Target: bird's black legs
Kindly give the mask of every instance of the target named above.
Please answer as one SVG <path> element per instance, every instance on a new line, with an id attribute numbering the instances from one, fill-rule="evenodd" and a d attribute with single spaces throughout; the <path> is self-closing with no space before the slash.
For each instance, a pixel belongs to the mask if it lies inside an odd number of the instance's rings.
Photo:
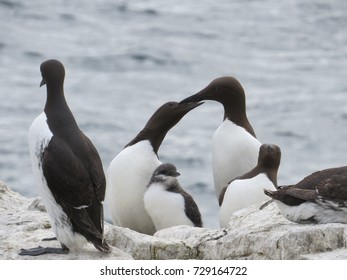
<path id="1" fill-rule="evenodd" d="M 56 237 L 52 237 L 50 238 L 45 238 L 41 240 L 43 241 L 53 241 L 58 239 Z"/>
<path id="2" fill-rule="evenodd" d="M 21 249 L 21 252 L 20 250 L 19 255 L 37 256 L 45 254 L 65 254 L 69 253 L 69 249 L 65 246 L 63 244 L 61 248 L 43 247 L 40 246 L 36 248 L 26 249 Z"/>

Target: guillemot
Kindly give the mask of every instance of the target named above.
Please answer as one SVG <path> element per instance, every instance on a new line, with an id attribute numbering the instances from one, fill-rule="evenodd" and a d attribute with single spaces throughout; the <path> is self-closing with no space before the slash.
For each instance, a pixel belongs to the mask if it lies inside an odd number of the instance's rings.
<path id="1" fill-rule="evenodd" d="M 281 186 L 275 191 L 265 189 L 264 192 L 275 201 L 282 215 L 290 221 L 298 223 L 347 223 L 347 166 L 331 168 L 315 172 L 301 180 L 297 184 L 288 186 Z"/>
<path id="2" fill-rule="evenodd" d="M 158 157 L 158 150 L 167 132 L 173 127 L 191 110 L 202 104 L 201 102 L 196 102 L 181 104 L 174 102 L 167 102 L 157 109 L 148 121 L 143 129 L 139 132 L 135 138 L 128 143 L 125 147 L 111 162 L 107 171 L 107 197 L 110 207 L 112 219 L 114 223 L 120 226 L 129 228 L 139 232 L 151 235 L 156 232 L 155 226 L 151 218 L 145 210 L 143 198 L 148 183 L 154 171 L 161 163 Z"/>
<path id="3" fill-rule="evenodd" d="M 179 102 L 182 104 L 189 102 L 195 102 L 205 100 L 213 100 L 222 104 L 224 108 L 224 116 L 222 124 L 218 127 L 213 136 L 212 147 L 212 159 L 214 183 L 216 195 L 218 199 L 223 188 L 233 179 L 244 174 L 256 166 L 257 162 L 259 148 L 261 144 L 256 137 L 255 133 L 247 117 L 246 110 L 246 100 L 244 90 L 238 80 L 233 77 L 221 77 L 212 81 L 208 86 L 197 93 Z"/>
<path id="4" fill-rule="evenodd" d="M 79 128 L 71 111 L 65 99 L 63 86 L 65 75 L 65 70 L 63 64 L 56 60 L 49 60 L 42 63 L 40 68 L 42 76 L 41 86 L 46 84 L 47 90 L 47 98 L 44 110 L 33 122 L 29 131 L 29 144 L 32 169 L 44 204 L 49 216 L 53 230 L 57 239 L 61 243 L 61 248 L 42 248 L 22 249 L 19 255 L 38 255 L 48 253 L 67 253 L 71 250 L 78 249 L 89 240 L 99 251 L 109 252 L 110 248 L 103 236 L 104 229 L 103 202 L 105 194 L 106 183 L 101 160 L 96 149 L 92 143 Z"/>
<path id="5" fill-rule="evenodd" d="M 235 179 L 226 186 L 222 191 L 219 200 L 220 206 L 219 218 L 221 227 L 226 227 L 229 222 L 231 214 L 241 209 L 264 200 L 267 198 L 262 189 L 267 188 L 272 190 L 276 190 L 277 184 L 277 174 L 280 163 L 281 155 L 280 149 L 277 145 L 271 144 L 262 144 L 259 150 L 258 163 L 255 168 L 243 175 Z"/>
<path id="6" fill-rule="evenodd" d="M 144 202 L 145 208 L 154 223 L 155 227 L 157 231 L 162 229 L 180 225 L 186 225 L 198 227 L 202 227 L 201 215 L 197 205 L 191 195 L 186 192 L 180 185 L 176 177 L 180 175 L 174 165 L 169 163 L 164 163 L 156 168 L 147 187 L 147 189 L 144 195 Z"/>

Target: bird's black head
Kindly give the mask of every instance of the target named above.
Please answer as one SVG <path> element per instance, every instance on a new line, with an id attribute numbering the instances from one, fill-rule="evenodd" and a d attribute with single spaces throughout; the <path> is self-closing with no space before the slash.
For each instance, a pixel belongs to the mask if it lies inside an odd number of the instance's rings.
<path id="1" fill-rule="evenodd" d="M 174 179 L 176 180 L 176 176 L 177 178 L 180 174 L 181 173 L 177 172 L 176 166 L 170 163 L 164 163 L 157 167 L 153 173 L 151 181 L 154 182 L 166 182 L 171 180 Z"/>
<path id="2" fill-rule="evenodd" d="M 164 104 L 157 109 L 150 118 L 143 129 L 139 133 L 133 140 L 126 145 L 126 147 L 135 144 L 140 141 L 145 140 L 149 140 L 152 146 L 155 153 L 157 153 L 160 146 L 164 138 L 169 130 L 173 127 L 190 111 L 204 103 L 200 102 L 194 102 L 182 104 L 175 102 L 171 101 Z"/>
<path id="3" fill-rule="evenodd" d="M 164 104 L 157 109 L 153 114 L 149 120 L 146 125 L 147 128 L 154 129 L 157 131 L 162 131 L 166 133 L 168 131 L 178 123 L 188 112 L 201 105 L 203 102 L 193 102 L 181 104 L 177 102 L 171 101 Z"/>
<path id="4" fill-rule="evenodd" d="M 264 167 L 278 169 L 281 159 L 281 152 L 280 147 L 274 144 L 262 144 L 259 150 L 258 163 L 259 164 Z"/>
<path id="5" fill-rule="evenodd" d="M 221 77 L 214 80 L 206 87 L 197 93 L 181 101 L 180 104 L 205 100 L 211 100 L 219 102 L 223 105 L 226 112 L 226 118 L 230 110 L 231 111 L 235 111 L 245 112 L 245 95 L 244 90 L 242 86 L 236 78 L 229 76 Z"/>
<path id="6" fill-rule="evenodd" d="M 46 61 L 42 63 L 40 67 L 42 78 L 42 80 L 40 84 L 40 87 L 46 84 L 47 86 L 54 85 L 62 85 L 64 81 L 65 75 L 65 70 L 63 65 L 60 61 L 52 59 Z"/>
<path id="7" fill-rule="evenodd" d="M 211 100 L 216 101 L 222 104 L 224 108 L 224 115 L 223 120 L 228 119 L 234 123 L 244 128 L 251 134 L 255 137 L 255 133 L 251 125 L 248 120 L 246 112 L 246 99 L 244 90 L 242 86 L 239 81 L 235 78 L 230 76 L 221 77 L 214 80 L 206 87 L 197 93 L 181 101 L 180 104 L 183 104 L 189 102 L 195 102 L 205 100 Z"/>
<path id="8" fill-rule="evenodd" d="M 267 176 L 272 182 L 277 189 L 277 174 L 279 167 L 281 159 L 281 151 L 279 147 L 279 146 L 272 144 L 263 144 L 260 148 L 259 152 L 257 168 L 259 168 L 260 172 L 265 173 Z"/>

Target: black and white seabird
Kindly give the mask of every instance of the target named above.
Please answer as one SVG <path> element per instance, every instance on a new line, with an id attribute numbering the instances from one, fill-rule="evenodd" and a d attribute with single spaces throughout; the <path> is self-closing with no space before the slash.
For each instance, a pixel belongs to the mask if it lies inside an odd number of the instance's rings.
<path id="1" fill-rule="evenodd" d="M 129 142 L 125 147 L 112 161 L 107 171 L 107 197 L 111 212 L 113 222 L 119 226 L 126 227 L 139 232 L 152 235 L 156 232 L 154 224 L 144 207 L 143 197 L 151 177 L 154 171 L 161 163 L 158 157 L 158 150 L 167 132 L 173 127 L 191 110 L 203 103 L 196 102 L 181 104 L 174 102 L 167 102 L 160 107 L 151 117 L 145 126 L 134 139 Z"/>
<path id="2" fill-rule="evenodd" d="M 232 77 L 221 77 L 212 81 L 208 86 L 197 93 L 181 101 L 180 103 L 193 102 L 204 100 L 212 100 L 220 102 L 224 108 L 224 118 L 222 123 L 217 129 L 214 134 L 212 144 L 212 159 L 214 183 L 216 194 L 218 199 L 222 190 L 229 182 L 237 177 L 242 175 L 256 166 L 257 162 L 259 148 L 261 144 L 257 139 L 254 131 L 246 115 L 246 100 L 244 90 L 238 80 Z"/>
<path id="3" fill-rule="evenodd" d="M 222 191 L 219 198 L 220 208 L 219 218 L 220 218 L 220 227 L 226 227 L 230 220 L 232 213 L 256 203 L 258 203 L 267 199 L 267 197 L 262 189 L 267 188 L 271 190 L 276 190 L 277 184 L 277 174 L 280 163 L 281 155 L 281 150 L 277 145 L 271 144 L 262 144 L 259 150 L 258 163 L 255 168 L 243 175 L 235 179 L 226 187 Z"/>
<path id="4" fill-rule="evenodd" d="M 264 190 L 265 194 L 274 199 L 282 215 L 289 220 L 293 222 L 300 223 L 347 223 L 347 166 L 332 168 L 319 171 L 313 173 L 294 185 L 279 187 L 277 191 L 268 190 Z"/>
<path id="5" fill-rule="evenodd" d="M 180 174 L 174 165 L 169 163 L 164 163 L 156 168 L 147 187 L 147 189 L 144 195 L 144 205 L 146 210 L 153 222 L 157 231 L 162 229 L 180 225 L 185 225 L 198 227 L 202 227 L 201 215 L 197 205 L 190 194 L 183 190 L 178 181 L 177 178 Z"/>
<path id="6" fill-rule="evenodd" d="M 91 242 L 99 251 L 108 252 L 110 248 L 103 236 L 104 226 L 103 205 L 106 183 L 101 160 L 95 147 L 79 128 L 65 100 L 63 87 L 65 72 L 63 64 L 56 60 L 48 60 L 41 64 L 42 81 L 40 86 L 47 84 L 47 98 L 44 110 L 33 122 L 29 131 L 29 144 L 32 169 L 39 187 L 39 191 L 49 216 L 53 230 L 62 248 L 44 248 L 22 249 L 19 255 L 39 255 L 47 253 L 67 253 L 71 250 L 79 249 L 87 241 Z"/>

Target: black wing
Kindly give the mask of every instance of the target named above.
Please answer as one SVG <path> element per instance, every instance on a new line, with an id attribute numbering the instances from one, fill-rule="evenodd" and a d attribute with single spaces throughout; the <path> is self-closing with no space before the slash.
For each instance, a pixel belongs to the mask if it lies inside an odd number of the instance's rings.
<path id="1" fill-rule="evenodd" d="M 315 172 L 307 176 L 295 185 L 284 187 L 279 187 L 279 190 L 274 192 L 267 191 L 266 194 L 273 198 L 283 202 L 284 203 L 291 206 L 298 205 L 306 201 L 313 201 L 317 199 L 323 200 L 342 201 L 347 201 L 347 166 L 342 166 L 344 167 L 331 168 Z"/>
<path id="2" fill-rule="evenodd" d="M 315 190 L 308 190 L 296 188 L 295 186 L 289 186 L 280 188 L 276 191 L 264 190 L 265 194 L 272 198 L 273 199 L 280 201 L 285 204 L 291 206 L 296 206 L 301 204 L 307 201 L 313 201 L 317 198 L 317 194 Z"/>
<path id="3" fill-rule="evenodd" d="M 166 190 L 172 192 L 177 193 L 183 196 L 185 204 L 185 213 L 186 215 L 192 222 L 196 227 L 202 227 L 202 221 L 200 212 L 197 205 L 193 199 L 190 194 L 189 194 L 183 189 L 181 187 L 177 182 L 176 184 L 174 184 L 169 188 Z"/>
<path id="4" fill-rule="evenodd" d="M 90 164 L 90 166 L 89 170 L 91 178 L 94 184 L 96 194 L 99 202 L 100 202 L 104 201 L 105 197 L 106 185 L 106 181 L 103 169 L 102 162 L 98 153 L 92 142 L 89 139 L 89 138 L 84 135 L 83 136 L 85 137 L 83 137 L 90 152 L 92 160 Z"/>
<path id="5" fill-rule="evenodd" d="M 90 241 L 98 243 L 102 242 L 103 228 L 103 208 L 102 203 L 105 193 L 106 184 L 101 162 L 99 156 L 95 157 L 96 150 L 87 137 L 82 134 L 81 140 L 78 146 L 73 148 L 57 136 L 53 136 L 42 157 L 42 163 L 43 173 L 49 188 L 56 201 L 68 215 L 75 230 L 83 235 Z"/>
<path id="6" fill-rule="evenodd" d="M 343 172 L 345 173 L 335 174 L 319 183 L 316 188 L 319 198 L 323 200 L 341 201 L 347 201 L 347 172 Z"/>
<path id="7" fill-rule="evenodd" d="M 197 205 L 193 199 L 189 194 L 184 192 L 183 195 L 185 202 L 185 212 L 188 218 L 193 222 L 194 226 L 198 227 L 202 227 L 203 224 L 202 223 L 201 215 Z"/>
<path id="8" fill-rule="evenodd" d="M 332 182 L 340 183 L 343 177 L 346 181 L 347 175 L 347 166 L 342 166 L 344 167 L 330 168 L 315 172 L 307 176 L 295 185 L 295 187 L 303 189 L 309 189 L 313 190 L 314 189 L 318 186 L 322 184 L 327 180 L 332 180 Z"/>

